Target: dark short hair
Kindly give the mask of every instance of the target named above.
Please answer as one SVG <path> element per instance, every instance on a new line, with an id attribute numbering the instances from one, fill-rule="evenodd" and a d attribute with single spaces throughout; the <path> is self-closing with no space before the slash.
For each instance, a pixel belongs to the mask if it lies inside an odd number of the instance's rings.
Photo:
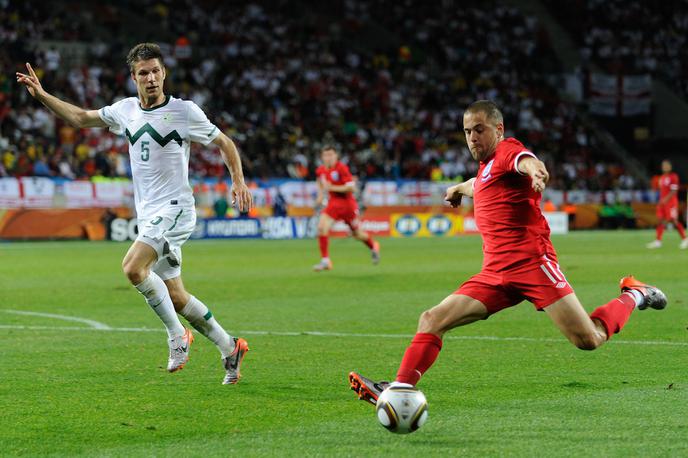
<path id="1" fill-rule="evenodd" d="M 335 151 L 338 155 L 338 151 L 337 148 L 333 145 L 329 144 L 325 144 L 325 145 L 321 147 L 320 151 L 321 155 L 324 151 L 331 150 Z"/>
<path id="2" fill-rule="evenodd" d="M 161 66 L 164 66 L 163 57 L 160 46 L 154 43 L 139 43 L 130 50 L 127 56 L 127 63 L 129 66 L 131 71 L 133 72 L 135 63 L 140 61 L 154 59 L 158 59 Z"/>
<path id="3" fill-rule="evenodd" d="M 499 123 L 503 123 L 503 117 L 502 113 L 498 107 L 493 101 L 487 100 L 479 100 L 472 103 L 467 107 L 466 112 L 474 113 L 478 112 L 482 112 L 486 114 L 487 118 L 495 124 Z"/>

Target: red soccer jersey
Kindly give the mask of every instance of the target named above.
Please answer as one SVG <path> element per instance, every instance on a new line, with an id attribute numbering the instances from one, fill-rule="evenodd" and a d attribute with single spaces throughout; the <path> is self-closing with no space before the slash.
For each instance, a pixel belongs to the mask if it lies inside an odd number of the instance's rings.
<path id="1" fill-rule="evenodd" d="M 665 198 L 670 192 L 675 191 L 675 193 L 664 205 L 671 207 L 678 206 L 678 199 L 679 179 L 677 174 L 673 172 L 661 175 L 659 181 L 660 196 L 660 200 Z"/>
<path id="2" fill-rule="evenodd" d="M 328 168 L 323 165 L 319 166 L 316 172 L 317 179 L 326 181 L 333 185 L 343 185 L 353 183 L 353 177 L 347 165 L 338 161 L 332 168 Z M 334 202 L 341 203 L 348 203 L 355 204 L 353 193 L 330 192 L 329 195 L 330 203 Z"/>
<path id="3" fill-rule="evenodd" d="M 540 209 L 541 194 L 532 189 L 530 177 L 519 172 L 517 168 L 518 161 L 525 156 L 535 156 L 514 138 L 507 138 L 497 145 L 495 153 L 480 164 L 474 185 L 474 210 L 475 220 L 483 239 L 483 270 L 494 271 L 501 271 L 534 263 L 541 263 L 542 256 L 546 255 L 555 259 L 556 254 L 550 240 L 550 228 Z"/>

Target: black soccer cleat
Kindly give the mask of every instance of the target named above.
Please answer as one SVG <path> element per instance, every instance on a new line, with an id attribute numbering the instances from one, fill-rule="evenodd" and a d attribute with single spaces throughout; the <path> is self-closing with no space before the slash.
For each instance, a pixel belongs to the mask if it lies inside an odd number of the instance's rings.
<path id="1" fill-rule="evenodd" d="M 351 389 L 357 393 L 359 399 L 370 403 L 373 405 L 377 405 L 377 400 L 382 392 L 391 384 L 385 381 L 376 382 L 361 375 L 355 372 L 351 372 L 349 375 L 349 381 Z"/>

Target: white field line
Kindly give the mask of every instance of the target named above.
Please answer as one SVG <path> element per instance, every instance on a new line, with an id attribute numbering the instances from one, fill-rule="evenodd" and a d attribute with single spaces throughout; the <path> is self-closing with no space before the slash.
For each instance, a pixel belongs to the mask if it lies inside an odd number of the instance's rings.
<path id="1" fill-rule="evenodd" d="M 410 339 L 414 336 L 409 334 L 348 333 L 338 332 L 306 331 L 301 332 L 287 331 L 258 331 L 245 330 L 236 332 L 237 335 L 292 336 L 338 337 L 355 338 L 377 338 Z M 108 327 L 104 328 L 86 327 L 63 327 L 20 325 L 0 325 L 0 329 L 27 330 L 70 331 L 98 331 L 121 332 L 152 332 L 163 333 L 164 329 L 159 329 L 140 327 Z M 447 340 L 485 341 L 504 342 L 568 343 L 565 339 L 561 338 L 506 337 L 494 336 L 464 336 L 450 335 L 443 338 Z M 687 347 L 688 342 L 641 340 L 636 341 L 612 339 L 610 344 L 639 345 L 670 346 Z"/>
<path id="2" fill-rule="evenodd" d="M 97 321 L 84 318 L 48 313 L 26 311 L 22 311 L 5 309 L 4 308 L 3 312 L 16 315 L 36 316 L 41 317 L 50 318 L 68 321 L 78 322 L 83 323 L 89 325 L 92 329 L 103 330 L 111 330 L 110 326 L 103 323 Z"/>

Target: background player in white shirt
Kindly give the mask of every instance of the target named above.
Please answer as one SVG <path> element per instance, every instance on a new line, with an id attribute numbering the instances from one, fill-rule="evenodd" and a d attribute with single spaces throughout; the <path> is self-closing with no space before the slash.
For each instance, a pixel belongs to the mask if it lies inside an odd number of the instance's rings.
<path id="1" fill-rule="evenodd" d="M 74 127 L 109 127 L 115 134 L 125 134 L 129 142 L 129 152 L 132 169 L 139 234 L 125 256 L 122 265 L 124 273 L 166 326 L 169 339 L 168 372 L 181 370 L 188 360 L 189 349 L 193 339 L 193 334 L 180 323 L 177 312 L 186 318 L 192 326 L 215 343 L 221 353 L 226 373 L 223 384 L 235 384 L 240 377 L 239 366 L 249 347 L 244 339 L 231 337 L 219 324 L 205 305 L 185 290 L 181 277 L 181 247 L 194 230 L 196 219 L 193 195 L 188 182 L 188 166 L 190 141 L 218 145 L 232 178 L 232 198 L 240 210 L 247 211 L 252 205 L 252 197 L 245 183 L 239 154 L 233 142 L 209 121 L 201 109 L 193 102 L 180 100 L 164 94 L 163 89 L 166 72 L 159 46 L 151 43 L 141 43 L 132 48 L 127 57 L 132 79 L 136 84 L 138 97 L 130 97 L 98 110 L 86 110 L 63 101 L 45 91 L 31 66 L 27 63 L 28 74 L 17 73 L 17 81 L 25 85 L 31 95 Z"/>

